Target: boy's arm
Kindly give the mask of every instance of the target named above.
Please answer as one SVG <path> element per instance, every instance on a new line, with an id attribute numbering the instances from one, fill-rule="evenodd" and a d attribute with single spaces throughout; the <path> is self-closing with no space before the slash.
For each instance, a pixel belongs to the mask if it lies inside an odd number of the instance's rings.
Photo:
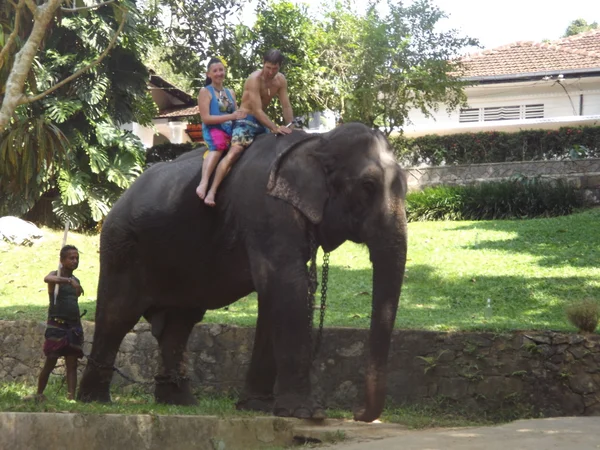
<path id="1" fill-rule="evenodd" d="M 282 111 L 285 123 L 287 124 L 292 123 L 294 119 L 292 107 L 289 98 L 287 87 L 287 81 L 281 73 L 282 81 L 282 85 L 278 93 L 278 97 L 280 102 L 282 106 Z"/>
<path id="2" fill-rule="evenodd" d="M 52 294 L 54 291 L 55 284 L 70 284 L 75 287 L 78 291 L 81 290 L 80 296 L 83 290 L 77 281 L 73 278 L 57 276 L 57 271 L 52 271 L 44 278 L 44 282 L 48 283 L 48 292 Z"/>

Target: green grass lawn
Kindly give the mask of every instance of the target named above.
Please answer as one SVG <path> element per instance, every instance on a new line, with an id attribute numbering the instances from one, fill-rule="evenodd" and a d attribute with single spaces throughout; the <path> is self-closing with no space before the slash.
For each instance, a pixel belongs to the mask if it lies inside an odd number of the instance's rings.
<path id="1" fill-rule="evenodd" d="M 0 411 L 21 412 L 67 412 L 87 414 L 141 414 L 164 415 L 213 415 L 221 417 L 243 417 L 266 416 L 261 412 L 238 411 L 235 407 L 236 400 L 235 396 L 215 395 L 197 395 L 198 404 L 194 406 L 180 406 L 159 404 L 155 402 L 153 395 L 141 391 L 124 393 L 113 387 L 112 392 L 112 403 L 85 403 L 66 400 L 66 386 L 59 376 L 52 376 L 45 392 L 47 398 L 46 402 L 23 401 L 23 398 L 35 392 L 35 386 L 14 382 L 0 383 Z M 402 424 L 410 428 L 448 427 L 463 426 L 488 425 L 514 419 L 513 415 L 498 415 L 494 417 L 488 417 L 463 411 L 455 405 L 444 404 L 439 402 L 426 405 L 396 406 L 387 406 L 380 417 L 383 422 Z M 330 418 L 352 419 L 352 411 L 328 409 L 327 414 Z"/>
<path id="2" fill-rule="evenodd" d="M 576 330 L 566 320 L 564 309 L 570 302 L 587 298 L 600 300 L 600 230 L 600 209 L 596 208 L 568 216 L 547 219 L 465 222 L 422 222 L 409 224 L 409 248 L 406 278 L 396 324 L 397 328 L 440 330 L 502 330 L 531 329 Z M 24 319 L 45 320 L 48 298 L 43 277 L 56 267 L 63 232 L 45 229 L 46 237 L 31 247 L 0 246 L 0 319 L 9 320 Z M 328 307 L 324 326 L 368 327 L 371 306 L 372 276 L 367 247 L 347 243 L 331 254 Z M 93 321 L 98 271 L 98 237 L 71 233 L 68 241 L 81 249 L 80 267 L 76 273 L 86 291 L 80 302 L 82 310 L 87 309 L 86 319 Z M 256 295 L 251 295 L 224 310 L 210 311 L 204 321 L 252 326 L 256 323 Z M 493 314 L 489 320 L 483 316 L 487 298 L 491 299 Z"/>

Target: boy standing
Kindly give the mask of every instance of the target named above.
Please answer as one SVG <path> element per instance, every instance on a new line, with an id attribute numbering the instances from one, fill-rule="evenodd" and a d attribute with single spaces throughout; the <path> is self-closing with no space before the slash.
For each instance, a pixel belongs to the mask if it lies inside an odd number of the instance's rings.
<path id="1" fill-rule="evenodd" d="M 36 400 L 45 400 L 44 393 L 50 374 L 55 367 L 60 356 L 65 357 L 67 385 L 68 391 L 67 398 L 74 401 L 77 382 L 77 359 L 83 357 L 83 330 L 81 324 L 78 299 L 83 292 L 79 279 L 72 274 L 78 268 L 79 254 L 77 248 L 71 245 L 66 245 L 61 249 L 60 254 L 61 271 L 59 277 L 56 270 L 51 272 L 43 279 L 48 285 L 49 305 L 47 325 L 43 349 L 46 359 L 44 366 L 39 376 Z M 56 299 L 54 297 L 54 290 L 57 283 L 59 287 Z"/>

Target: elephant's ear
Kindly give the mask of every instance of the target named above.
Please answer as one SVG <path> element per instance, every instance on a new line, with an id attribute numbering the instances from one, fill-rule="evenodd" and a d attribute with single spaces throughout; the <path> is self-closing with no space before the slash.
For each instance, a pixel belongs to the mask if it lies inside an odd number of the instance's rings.
<path id="1" fill-rule="evenodd" d="M 288 202 L 301 211 L 313 224 L 321 223 L 325 203 L 328 197 L 327 184 L 325 171 L 314 151 L 323 146 L 326 140 L 319 136 L 311 136 L 306 139 L 292 143 L 280 153 L 271 167 L 267 189 L 267 193 L 272 196 Z"/>

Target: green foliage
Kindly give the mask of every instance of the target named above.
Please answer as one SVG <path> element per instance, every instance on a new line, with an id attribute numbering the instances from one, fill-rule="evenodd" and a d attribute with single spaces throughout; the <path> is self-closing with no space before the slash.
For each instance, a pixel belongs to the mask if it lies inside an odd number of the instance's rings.
<path id="1" fill-rule="evenodd" d="M 120 125 L 132 122 L 148 125 L 156 113 L 156 106 L 147 90 L 148 71 L 141 61 L 149 45 L 156 42 L 157 32 L 139 24 L 139 16 L 135 8 L 125 0 L 98 9 L 77 14 L 58 15 L 44 41 L 45 50 L 37 55 L 26 88 L 26 95 L 43 92 L 96 59 L 107 47 L 123 14 L 123 7 L 128 9 L 127 21 L 117 44 L 106 57 L 92 69 L 38 101 L 21 107 L 17 111 L 17 118 L 0 138 L 0 150 L 5 152 L 0 168 L 0 188 L 9 194 L 0 198 L 0 212 L 22 215 L 44 197 L 56 198 L 53 211 L 61 221 L 68 217 L 73 227 L 91 226 L 107 214 L 112 204 L 142 171 L 144 163 L 143 145 L 135 136 L 120 129 Z M 50 223 L 56 221 L 34 216 L 29 219 Z"/>
<path id="2" fill-rule="evenodd" d="M 282 51 L 286 59 L 281 70 L 285 75 L 288 82 L 290 99 L 295 115 L 304 115 L 324 109 L 324 104 L 328 104 L 333 94 L 322 81 L 325 75 L 325 68 L 320 65 L 319 58 L 321 51 L 319 37 L 320 29 L 309 15 L 305 5 L 297 5 L 287 1 L 271 1 L 263 8 L 257 10 L 257 21 L 251 29 L 238 28 L 238 45 L 240 49 L 249 48 L 245 64 L 240 64 L 239 57 L 229 55 L 241 70 L 232 69 L 232 75 L 245 79 L 249 73 L 262 67 L 264 53 L 270 49 L 276 48 Z M 271 118 L 281 117 L 281 107 L 274 101 L 268 111 Z M 276 121 L 281 123 L 281 119 Z"/>
<path id="3" fill-rule="evenodd" d="M 571 22 L 567 28 L 563 37 L 567 37 L 575 35 L 584 32 L 592 30 L 598 29 L 598 22 L 593 22 L 589 24 L 585 19 L 579 18 Z"/>
<path id="4" fill-rule="evenodd" d="M 9 200 L 15 198 L 26 199 L 39 195 L 48 185 L 48 176 L 56 171 L 66 160 L 70 147 L 68 140 L 61 129 L 42 116 L 23 118 L 15 122 L 13 126 L 0 135 L 0 190 L 3 194 L 0 204 L 0 212 L 11 206 L 19 207 Z"/>
<path id="5" fill-rule="evenodd" d="M 192 143 L 176 144 L 167 143 L 165 144 L 159 144 L 147 149 L 145 161 L 147 167 L 158 162 L 165 162 L 173 160 L 185 153 L 198 148 L 201 145 Z"/>
<path id="6" fill-rule="evenodd" d="M 581 127 L 562 127 L 557 130 L 522 130 L 514 133 L 498 132 L 462 133 L 444 136 L 430 135 L 411 139 L 400 136 L 391 139 L 398 160 L 409 166 L 424 163 L 434 165 L 469 164 L 535 160 L 576 159 L 584 157 L 600 157 L 600 126 L 583 126 Z"/>
<path id="7" fill-rule="evenodd" d="M 346 108 L 342 113 L 344 121 L 356 120 L 374 127 L 383 127 L 383 131 L 389 135 L 395 127 L 403 126 L 411 108 L 418 108 L 427 116 L 437 109 L 439 103 L 445 103 L 450 111 L 467 101 L 463 90 L 465 83 L 460 81 L 458 68 L 452 62 L 464 47 L 478 45 L 478 40 L 466 37 L 460 37 L 456 31 L 438 32 L 435 27 L 446 15 L 429 0 L 418 0 L 407 6 L 402 3 L 387 1 L 388 13 L 383 17 L 373 5 L 358 26 L 353 63 L 354 72 L 350 78 L 351 83 L 340 95 L 346 95 Z"/>
<path id="8" fill-rule="evenodd" d="M 600 304 L 596 301 L 589 298 L 574 302 L 566 307 L 566 312 L 569 322 L 577 328 L 579 332 L 592 333 L 596 330 L 600 317 Z"/>
<path id="9" fill-rule="evenodd" d="M 477 40 L 459 36 L 456 31 L 438 32 L 436 24 L 446 16 L 429 0 L 419 0 L 408 6 L 390 0 L 385 16 L 373 4 L 366 14 L 357 13 L 354 1 L 339 1 L 324 5 L 323 16 L 318 18 L 310 16 L 306 7 L 286 0 L 259 1 L 256 10 L 257 21 L 251 28 L 241 24 L 233 25 L 241 4 L 240 0 L 221 0 L 214 2 L 164 0 L 176 18 L 167 28 L 169 38 L 168 51 L 164 57 L 169 60 L 174 72 L 187 74 L 188 79 L 204 77 L 205 69 L 203 63 L 209 56 L 220 55 L 227 62 L 230 79 L 227 83 L 239 93 L 247 76 L 262 65 L 262 56 L 269 48 L 280 48 L 288 60 L 281 69 L 288 80 L 291 104 L 296 115 L 331 109 L 342 116 L 345 121 L 357 120 L 371 126 L 382 127 L 387 134 L 405 122 L 409 110 L 415 106 L 428 115 L 443 101 L 451 110 L 464 102 L 463 82 L 459 81 L 457 67 L 449 62 L 457 57 L 464 47 L 477 45 Z M 281 111 L 274 102 L 268 112 L 277 122 Z"/>
<path id="10" fill-rule="evenodd" d="M 572 186 L 562 180 L 548 181 L 538 178 L 528 178 L 518 177 L 511 180 L 460 186 L 442 186 L 426 188 L 422 191 L 408 193 L 406 201 L 407 207 L 407 216 L 409 221 L 450 220 L 481 220 L 544 217 L 548 217 L 571 214 L 574 209 L 582 206 L 582 202 Z"/>

